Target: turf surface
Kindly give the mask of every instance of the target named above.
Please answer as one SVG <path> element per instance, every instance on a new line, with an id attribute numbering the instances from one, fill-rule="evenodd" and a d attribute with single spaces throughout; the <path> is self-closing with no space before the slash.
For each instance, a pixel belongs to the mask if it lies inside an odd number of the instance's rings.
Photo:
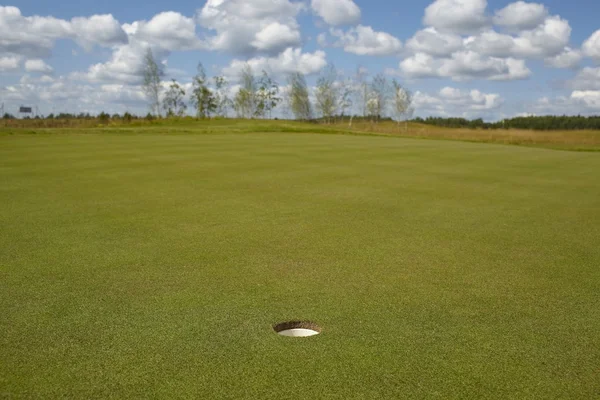
<path id="1" fill-rule="evenodd" d="M 0 398 L 341 398 L 598 398 L 600 389 L 600 155 L 510 146 L 381 137 L 280 133 L 200 135 L 108 134 L 14 135 L 0 138 Z M 272 332 L 273 324 L 292 319 L 311 319 L 324 330 L 313 338 L 283 338 Z"/>

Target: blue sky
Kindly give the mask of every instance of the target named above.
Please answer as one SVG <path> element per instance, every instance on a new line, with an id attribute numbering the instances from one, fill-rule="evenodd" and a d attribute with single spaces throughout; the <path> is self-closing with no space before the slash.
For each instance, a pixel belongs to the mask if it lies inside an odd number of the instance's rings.
<path id="1" fill-rule="evenodd" d="M 334 64 L 345 80 L 352 80 L 358 67 L 364 67 L 371 77 L 381 71 L 390 79 L 396 79 L 413 92 L 416 115 L 459 116 L 492 120 L 526 114 L 600 114 L 600 4 L 595 0 L 516 2 L 497 0 L 435 0 L 404 2 L 349 0 L 209 0 L 205 2 L 174 1 L 55 1 L 24 0 L 0 5 L 0 100 L 9 112 L 21 105 L 37 106 L 43 112 L 147 112 L 147 103 L 139 87 L 142 55 L 148 47 L 166 67 L 166 79 L 175 78 L 188 89 L 198 61 L 202 61 L 210 74 L 224 74 L 230 81 L 234 92 L 238 71 L 246 61 L 258 72 L 265 68 L 282 84 L 287 73 L 298 70 L 306 74 L 310 85 L 328 63 Z"/>

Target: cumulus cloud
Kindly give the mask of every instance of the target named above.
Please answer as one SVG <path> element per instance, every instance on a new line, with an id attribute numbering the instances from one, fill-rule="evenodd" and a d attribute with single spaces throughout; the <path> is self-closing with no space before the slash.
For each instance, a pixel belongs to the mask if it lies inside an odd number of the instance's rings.
<path id="1" fill-rule="evenodd" d="M 487 6 L 487 0 L 436 0 L 425 9 L 425 15 L 423 19 L 424 24 L 435 28 L 443 32 L 448 32 L 462 34 L 466 34 L 476 32 L 489 25 L 489 18 L 484 14 Z"/>
<path id="2" fill-rule="evenodd" d="M 574 91 L 571 95 L 571 99 L 579 103 L 584 105 L 586 108 L 598 111 L 600 111 L 600 90 L 594 91 L 588 90 L 586 91 Z"/>
<path id="3" fill-rule="evenodd" d="M 53 68 L 40 59 L 30 59 L 32 60 L 27 60 L 25 63 L 25 70 L 28 72 L 35 72 L 47 74 L 52 73 L 53 69 Z"/>
<path id="4" fill-rule="evenodd" d="M 568 22 L 557 16 L 547 18 L 539 25 L 533 29 L 520 32 L 517 36 L 513 36 L 496 32 L 492 30 L 487 30 L 478 35 L 469 37 L 465 41 L 466 47 L 481 54 L 498 57 L 536 58 L 541 59 L 555 56 L 563 52 L 568 45 L 570 38 L 571 28 Z"/>
<path id="5" fill-rule="evenodd" d="M 553 57 L 549 57 L 544 60 L 546 65 L 556 68 L 561 68 L 565 69 L 572 68 L 577 68 L 583 57 L 581 51 L 573 49 L 566 47 L 562 52 Z"/>
<path id="6" fill-rule="evenodd" d="M 405 60 L 401 68 L 408 76 L 427 77 L 449 77 L 455 80 L 474 78 L 491 79 L 522 79 L 531 75 L 523 60 L 530 59 L 544 60 L 546 65 L 557 68 L 576 68 L 582 58 L 581 52 L 568 46 L 572 30 L 570 24 L 559 16 L 549 16 L 546 7 L 538 3 L 515 2 L 496 12 L 493 22 L 497 25 L 508 29 L 511 33 L 502 33 L 493 29 L 485 13 L 487 0 L 437 0 L 426 9 L 424 22 L 428 27 L 418 32 L 406 42 L 406 49 L 413 55 Z M 594 39 L 589 38 L 588 53 L 594 53 Z M 467 59 L 475 63 L 471 69 L 462 62 Z M 456 71 L 458 76 L 448 76 L 446 71 Z M 506 72 L 499 74 L 495 72 L 501 70 Z M 600 44 L 600 32 L 597 39 Z M 598 52 L 600 57 L 600 46 Z"/>
<path id="7" fill-rule="evenodd" d="M 586 67 L 577 73 L 575 77 L 567 82 L 567 87 L 578 90 L 588 91 L 591 90 L 600 90 L 600 68 Z"/>
<path id="8" fill-rule="evenodd" d="M 234 80 L 238 78 L 241 71 L 247 62 L 256 74 L 263 70 L 269 71 L 275 75 L 279 75 L 294 72 L 300 72 L 306 75 L 317 73 L 327 64 L 325 51 L 316 51 L 313 53 L 302 53 L 301 48 L 289 48 L 275 57 L 258 57 L 250 59 L 246 61 L 240 60 L 233 60 L 228 67 L 223 69 L 223 73 Z"/>
<path id="9" fill-rule="evenodd" d="M 536 3 L 529 3 L 522 1 L 517 1 L 496 12 L 493 21 L 496 25 L 505 27 L 511 30 L 518 31 L 532 29 L 541 24 L 548 15 L 548 10 L 544 5 Z"/>
<path id="10" fill-rule="evenodd" d="M 515 40 L 516 45 L 515 54 L 524 56 L 541 57 L 548 55 L 554 55 L 560 52 L 568 45 L 572 28 L 567 21 L 558 16 L 554 16 L 545 19 L 541 25 L 532 30 L 522 32 Z"/>
<path id="11" fill-rule="evenodd" d="M 344 25 L 352 25 L 359 22 L 361 15 L 360 8 L 351 0 L 311 0 L 311 7 L 315 13 L 321 17 L 327 24 L 335 26 Z"/>
<path id="12" fill-rule="evenodd" d="M 125 45 L 116 47 L 113 52 L 110 59 L 106 62 L 91 65 L 85 73 L 78 72 L 71 74 L 72 78 L 79 80 L 84 80 L 92 82 L 116 82 L 134 84 L 140 83 L 144 66 L 144 55 L 147 49 L 143 44 L 136 42 Z M 165 53 L 160 51 L 154 51 L 155 59 L 160 60 L 164 57 Z"/>
<path id="13" fill-rule="evenodd" d="M 462 116 L 466 118 L 479 117 L 485 115 L 491 115 L 491 112 L 502 106 L 504 100 L 499 94 L 489 93 L 485 93 L 478 90 L 462 90 L 450 87 L 444 87 L 439 92 L 432 94 L 425 93 L 419 91 L 415 93 L 413 101 L 415 107 L 422 113 L 443 116 Z"/>
<path id="14" fill-rule="evenodd" d="M 59 19 L 49 16 L 23 16 L 18 8 L 10 6 L 6 7 L 0 6 L 0 46 L 0 53 L 6 53 L 17 54 L 33 58 L 44 58 L 49 57 L 54 44 L 57 39 L 72 39 L 89 49 L 94 45 L 109 46 L 126 42 L 127 38 L 116 20 L 110 15 L 96 15 L 86 18 L 80 17 L 74 18 L 70 21 Z"/>
<path id="15" fill-rule="evenodd" d="M 305 6 L 300 3 L 295 3 L 288 0 L 256 0 L 252 1 L 240 0 L 208 0 L 202 9 L 198 11 L 197 19 L 200 25 L 205 28 L 217 32 L 208 38 L 208 48 L 215 50 L 222 50 L 238 55 L 248 56 L 258 52 L 263 52 L 275 54 L 289 47 L 299 45 L 301 38 L 296 16 Z"/>
<path id="16" fill-rule="evenodd" d="M 90 51 L 94 45 L 98 45 L 108 47 L 118 44 L 122 44 L 127 42 L 127 36 L 116 19 L 110 14 L 104 15 L 94 15 L 90 17 L 76 17 L 71 20 L 71 25 L 73 32 L 73 37 L 81 46 Z"/>
<path id="17" fill-rule="evenodd" d="M 543 97 L 532 104 L 527 106 L 537 115 L 596 115 L 600 110 L 600 90 L 587 90 L 583 91 L 573 91 L 569 96 Z"/>
<path id="18" fill-rule="evenodd" d="M 14 56 L 7 56 L 5 57 L 0 57 L 0 72 L 5 72 L 9 71 L 16 70 L 19 68 L 20 62 L 21 61 L 20 57 Z"/>
<path id="19" fill-rule="evenodd" d="M 27 73 L 20 78 L 19 83 L 23 84 L 42 83 L 51 83 L 56 81 L 56 80 L 53 76 L 44 74 L 45 75 L 34 74 L 36 75 L 31 75 Z"/>
<path id="20" fill-rule="evenodd" d="M 411 79 L 432 77 L 439 78 L 449 78 L 455 81 L 462 81 L 476 79 L 496 80 L 500 81 L 524 79 L 529 77 L 531 72 L 526 66 L 524 61 L 512 58 L 506 58 L 486 57 L 472 51 L 461 51 L 453 53 L 449 58 L 436 58 L 424 53 L 418 53 L 404 60 L 400 64 L 400 72 L 406 77 Z"/>
<path id="21" fill-rule="evenodd" d="M 583 43 L 582 48 L 583 51 L 586 56 L 593 58 L 596 62 L 600 63 L 600 30 L 597 30 Z"/>
<path id="22" fill-rule="evenodd" d="M 337 39 L 332 46 L 341 47 L 347 52 L 359 55 L 378 56 L 388 56 L 398 54 L 402 48 L 402 44 L 400 40 L 393 36 L 385 32 L 380 32 L 374 31 L 371 27 L 359 25 L 357 27 L 344 31 L 337 29 L 331 29 L 330 34 Z"/>
<path id="23" fill-rule="evenodd" d="M 406 42 L 406 48 L 416 53 L 423 53 L 439 57 L 449 56 L 454 52 L 461 50 L 463 47 L 463 41 L 461 36 L 449 33 L 443 33 L 439 32 L 434 28 L 430 27 L 423 30 L 418 31 L 415 35 Z"/>
<path id="24" fill-rule="evenodd" d="M 159 48 L 171 51 L 178 51 L 193 50 L 201 48 L 203 44 L 195 34 L 196 25 L 193 19 L 184 16 L 179 13 L 170 11 L 160 13 L 156 15 L 149 21 L 137 21 L 130 24 L 124 24 L 123 28 L 131 38 L 148 46 Z"/>
<path id="25" fill-rule="evenodd" d="M 278 22 L 273 22 L 265 27 L 255 35 L 255 39 L 251 44 L 258 50 L 262 50 L 267 51 L 272 49 L 276 49 L 281 46 L 293 45 L 299 43 L 301 39 L 300 32 L 287 25 L 284 25 Z"/>
<path id="26" fill-rule="evenodd" d="M 0 49 L 0 53 L 9 53 L 35 57 L 48 57 L 56 39 L 66 37 L 72 34 L 70 24 L 66 21 L 50 17 L 41 17 L 39 16 L 27 17 L 22 16 L 21 11 L 16 7 L 8 6 L 6 7 L 0 6 Z"/>
<path id="27" fill-rule="evenodd" d="M 194 20 L 175 12 L 164 12 L 156 15 L 148 21 L 136 21 L 130 24 L 124 24 L 123 28 L 129 38 L 127 44 L 114 46 L 111 58 L 106 62 L 91 65 L 86 72 L 72 73 L 72 77 L 79 80 L 86 80 L 92 82 L 115 82 L 125 84 L 135 84 L 140 82 L 144 66 L 144 59 L 147 49 L 151 49 L 157 62 L 163 62 L 174 51 L 183 51 L 199 49 L 206 45 L 195 35 L 196 25 Z"/>

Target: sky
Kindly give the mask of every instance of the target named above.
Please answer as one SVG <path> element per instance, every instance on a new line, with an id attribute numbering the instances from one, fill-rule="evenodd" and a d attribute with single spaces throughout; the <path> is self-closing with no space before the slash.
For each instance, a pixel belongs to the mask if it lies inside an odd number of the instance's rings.
<path id="1" fill-rule="evenodd" d="M 197 2 L 185 0 L 72 1 L 18 0 L 0 6 L 0 99 L 5 111 L 16 114 L 20 105 L 37 108 L 41 114 L 68 112 L 146 113 L 149 105 L 140 87 L 144 54 L 149 47 L 165 69 L 165 84 L 173 78 L 189 91 L 197 64 L 201 61 L 210 76 L 223 75 L 230 81 L 233 91 L 241 69 L 247 62 L 257 74 L 266 69 L 283 87 L 290 72 L 303 72 L 312 87 L 327 64 L 333 64 L 344 80 L 351 80 L 359 69 L 370 76 L 382 73 L 390 80 L 395 79 L 412 92 L 415 116 L 473 117 L 491 121 L 523 115 L 571 114 L 600 115 L 600 2 L 596 0 L 548 0 L 541 2 L 490 0 L 415 0 L 409 2 L 374 0 L 211 0 Z"/>

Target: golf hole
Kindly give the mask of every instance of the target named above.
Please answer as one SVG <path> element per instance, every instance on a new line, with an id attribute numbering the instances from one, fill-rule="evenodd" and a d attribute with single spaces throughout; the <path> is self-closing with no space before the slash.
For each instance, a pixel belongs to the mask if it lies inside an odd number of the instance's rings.
<path id="1" fill-rule="evenodd" d="M 273 328 L 279 335 L 291 337 L 307 337 L 316 335 L 321 332 L 321 328 L 314 323 L 307 321 L 290 321 L 286 322 L 283 322 L 276 325 Z"/>

